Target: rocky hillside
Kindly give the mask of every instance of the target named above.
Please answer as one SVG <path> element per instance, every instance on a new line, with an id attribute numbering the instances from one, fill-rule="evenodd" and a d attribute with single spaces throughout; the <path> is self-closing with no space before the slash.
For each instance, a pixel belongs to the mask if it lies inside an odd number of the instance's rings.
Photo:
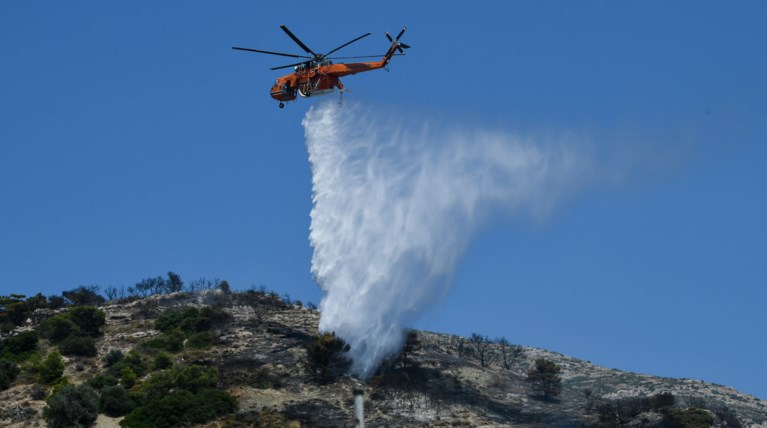
<path id="1" fill-rule="evenodd" d="M 158 295 L 135 301 L 109 302 L 100 307 L 106 320 L 96 341 L 96 356 L 64 356 L 64 376 L 69 384 L 83 384 L 107 372 L 104 360 L 109 353 L 134 351 L 157 366 L 125 385 L 133 394 L 147 394 L 147 386 L 164 371 L 157 361 L 158 349 L 172 349 L 170 365 L 216 367 L 218 372 L 217 388 L 236 397 L 237 409 L 207 422 L 205 426 L 337 427 L 354 426 L 353 389 L 364 390 L 366 427 L 543 426 L 763 426 L 767 427 L 767 402 L 726 387 L 694 380 L 662 378 L 609 369 L 546 350 L 494 343 L 472 343 L 471 339 L 429 332 L 415 332 L 404 359 L 395 361 L 367 382 L 333 372 L 321 379 L 309 363 L 307 348 L 317 339 L 318 313 L 314 310 L 280 300 L 273 295 L 246 293 L 226 293 L 219 291 Z M 22 372 L 9 388 L 0 393 L 0 426 L 24 427 L 47 426 L 42 412 L 55 386 L 40 384 L 39 377 L 26 373 Z M 169 343 L 172 334 L 161 330 L 169 315 L 158 325 L 157 318 L 191 307 L 215 307 L 228 315 L 210 328 L 210 336 L 187 337 L 174 348 Z M 548 398 L 534 392 L 526 378 L 536 359 L 552 360 L 561 370 L 561 393 Z M 27 322 L 5 338 L 37 328 L 49 318 L 68 309 L 38 309 Z M 123 417 L 110 417 L 101 413 L 94 425 L 104 427 L 119 426 Z M 39 339 L 42 355 L 57 348 L 47 339 Z M 513 358 L 502 359 L 502 351 L 515 351 Z"/>

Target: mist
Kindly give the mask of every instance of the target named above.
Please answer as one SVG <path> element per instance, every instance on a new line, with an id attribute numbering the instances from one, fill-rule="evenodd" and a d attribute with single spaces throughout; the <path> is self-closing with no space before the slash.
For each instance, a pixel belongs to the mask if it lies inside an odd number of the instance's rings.
<path id="1" fill-rule="evenodd" d="M 456 124 L 442 125 L 421 119 L 408 119 L 359 105 L 348 104 L 341 108 L 330 102 L 310 108 L 303 121 L 307 148 L 312 171 L 313 207 L 311 214 L 310 241 L 313 248 L 312 274 L 324 293 L 320 306 L 320 330 L 334 332 L 351 346 L 352 371 L 362 377 L 369 376 L 384 359 L 398 352 L 403 342 L 405 329 L 441 300 L 449 288 L 461 258 L 478 229 L 509 216 L 520 215 L 535 219 L 545 218 L 558 204 L 593 179 L 593 165 L 585 144 L 565 138 L 538 138 Z"/>

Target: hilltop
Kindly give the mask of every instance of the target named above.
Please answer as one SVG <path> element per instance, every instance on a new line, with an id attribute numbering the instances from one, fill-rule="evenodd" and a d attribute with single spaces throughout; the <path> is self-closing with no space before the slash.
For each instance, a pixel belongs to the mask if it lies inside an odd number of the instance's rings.
<path id="1" fill-rule="evenodd" d="M 353 426 L 353 390 L 363 389 L 367 427 L 538 426 L 700 426 L 767 426 L 767 402 L 727 387 L 695 380 L 663 378 L 611 369 L 547 350 L 490 341 L 479 335 L 472 338 L 422 331 L 411 332 L 406 351 L 369 380 L 359 380 L 344 374 L 343 352 L 333 353 L 334 336 L 317 334 L 319 313 L 314 309 L 265 291 L 231 292 L 227 289 L 196 292 L 177 292 L 141 298 L 106 301 L 97 306 L 104 320 L 90 336 L 96 349 L 72 354 L 66 339 L 56 339 L 51 326 L 71 318 L 83 330 L 82 313 L 99 314 L 80 310 L 76 318 L 71 307 L 35 309 L 19 326 L 3 333 L 5 354 L 13 340 L 34 331 L 39 334 L 35 349 L 18 358 L 19 373 L 0 394 L 0 425 L 16 427 L 46 426 L 43 410 L 54 395 L 69 385 L 89 385 L 96 393 L 102 407 L 94 426 L 112 427 L 137 416 L 107 416 L 104 412 L 104 395 L 126 392 L 123 402 L 133 402 L 132 413 L 151 414 L 153 406 L 169 395 L 194 403 L 199 398 L 210 412 L 198 416 L 205 426 L 333 427 Z M 545 399 L 525 379 L 538 358 L 553 362 L 561 370 L 561 393 Z M 45 360 L 57 350 L 62 350 L 63 372 L 58 378 L 45 380 Z M 328 357 L 323 364 L 309 356 Z M 113 415 L 126 412 L 106 406 Z M 229 407 L 229 397 L 237 404 Z"/>

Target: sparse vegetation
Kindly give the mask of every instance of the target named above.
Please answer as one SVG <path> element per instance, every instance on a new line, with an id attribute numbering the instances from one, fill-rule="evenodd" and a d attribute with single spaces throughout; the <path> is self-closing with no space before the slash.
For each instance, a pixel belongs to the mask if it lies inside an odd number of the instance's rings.
<path id="1" fill-rule="evenodd" d="M 476 333 L 470 338 L 409 331 L 401 352 L 392 356 L 368 382 L 347 378 L 349 346 L 332 334 L 315 335 L 317 313 L 301 308 L 298 300 L 263 287 L 238 293 L 217 280 L 204 284 L 206 294 L 179 293 L 172 296 L 158 296 L 135 302 L 120 300 L 100 308 L 73 304 L 88 302 L 97 286 L 71 290 L 70 298 L 16 295 L 0 297 L 15 307 L 12 314 L 0 303 L 0 425 L 40 426 L 44 418 L 53 426 L 61 401 L 86 418 L 80 422 L 70 420 L 57 426 L 89 424 L 96 411 L 112 417 L 125 416 L 123 427 L 210 425 L 229 427 L 254 426 L 348 426 L 351 387 L 362 381 L 372 425 L 406 426 L 432 423 L 436 426 L 519 425 L 551 424 L 593 426 L 705 426 L 740 427 L 766 420 L 763 403 L 722 387 L 686 380 L 661 379 L 600 368 L 555 353 L 512 345 L 504 338 L 493 340 Z M 557 369 L 544 372 L 568 375 L 548 395 L 530 370 L 526 385 L 520 372 L 526 351 L 534 359 L 549 360 Z M 164 294 L 183 290 L 184 282 L 170 274 L 162 282 L 173 287 L 156 290 Z M 253 400 L 265 397 L 283 403 L 277 407 L 254 407 Z M 122 288 L 112 290 L 110 299 L 132 299 Z M 531 400 L 517 398 L 526 388 L 543 399 Z M 235 413 L 237 401 L 224 388 L 243 400 L 243 411 Z M 670 386 L 677 395 L 654 393 Z M 77 388 L 88 388 L 94 394 L 70 392 Z M 99 360 L 79 357 L 94 355 L 100 349 Z M 626 396 L 632 394 L 656 394 L 648 397 Z M 47 396 L 48 406 L 43 417 L 42 407 Z M 383 413 L 387 420 L 374 420 Z"/>

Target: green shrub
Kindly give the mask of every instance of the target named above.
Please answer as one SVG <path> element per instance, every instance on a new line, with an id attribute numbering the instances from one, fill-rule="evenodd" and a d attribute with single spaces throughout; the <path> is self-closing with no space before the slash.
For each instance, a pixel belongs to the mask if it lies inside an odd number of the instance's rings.
<path id="1" fill-rule="evenodd" d="M 78 326 L 65 314 L 61 314 L 50 318 L 43 323 L 40 328 L 42 336 L 48 339 L 55 344 L 74 334 L 78 334 L 80 331 Z"/>
<path id="2" fill-rule="evenodd" d="M 97 355 L 97 351 L 93 337 L 87 336 L 78 336 L 72 335 L 61 341 L 58 345 L 61 353 L 64 355 L 73 355 L 93 357 Z"/>
<path id="3" fill-rule="evenodd" d="M 140 377 L 146 372 L 147 368 L 146 364 L 140 354 L 135 350 L 131 350 L 124 358 L 110 367 L 109 368 L 108 373 L 113 376 L 120 376 L 123 369 L 127 367 L 131 369 L 136 375 Z"/>
<path id="4" fill-rule="evenodd" d="M 15 363 L 11 361 L 5 360 L 0 360 L 0 391 L 7 389 L 14 382 L 20 371 L 19 367 Z"/>
<path id="5" fill-rule="evenodd" d="M 226 392 L 213 389 L 207 389 L 194 393 L 185 390 L 175 391 L 157 400 L 152 401 L 128 414 L 120 425 L 133 428 L 170 427 L 183 426 L 194 424 L 201 424 L 236 410 L 236 399 Z"/>
<path id="6" fill-rule="evenodd" d="M 121 371 L 120 376 L 120 380 L 123 386 L 129 389 L 135 385 L 137 378 L 136 373 L 129 367 L 124 367 Z"/>
<path id="7" fill-rule="evenodd" d="M 68 385 L 50 397 L 47 401 L 47 405 L 43 411 L 43 415 L 48 424 L 48 427 L 57 428 L 88 427 L 96 420 L 98 413 L 98 397 L 93 389 L 84 385 L 76 386 Z"/>
<path id="8" fill-rule="evenodd" d="M 156 329 L 165 333 L 169 331 L 179 327 L 179 325 L 184 318 L 184 313 L 187 311 L 167 311 L 155 319 L 154 324 Z M 190 310 L 197 311 L 197 308 L 190 308 Z"/>
<path id="9" fill-rule="evenodd" d="M 204 368 L 198 365 L 192 365 L 190 366 L 179 366 L 173 369 L 174 379 L 174 385 L 178 388 L 188 390 L 192 392 L 196 392 L 202 389 L 211 388 L 216 388 L 218 381 L 218 371 L 217 367 Z"/>
<path id="10" fill-rule="evenodd" d="M 218 381 L 218 369 L 215 367 L 204 368 L 197 365 L 190 366 L 174 366 L 170 369 L 152 373 L 147 380 L 139 386 L 147 402 L 155 401 L 174 390 L 187 390 L 195 393 L 203 389 L 207 389 L 216 388 Z"/>
<path id="11" fill-rule="evenodd" d="M 664 426 L 679 428 L 688 428 L 709 427 L 713 426 L 715 419 L 713 415 L 704 409 L 694 408 L 683 410 L 677 407 L 667 407 L 662 410 L 664 418 Z"/>
<path id="12" fill-rule="evenodd" d="M 92 306 L 82 306 L 72 308 L 67 314 L 71 320 L 73 322 L 77 325 L 82 333 L 96 338 L 100 333 L 100 329 L 105 323 L 105 313 L 97 308 Z"/>
<path id="13" fill-rule="evenodd" d="M 129 413 L 135 408 L 135 404 L 124 387 L 118 385 L 116 386 L 105 386 L 102 390 L 100 396 L 100 411 L 111 417 L 117 417 L 125 415 Z"/>
<path id="14" fill-rule="evenodd" d="M 165 350 L 174 353 L 183 350 L 183 345 L 185 338 L 184 334 L 179 328 L 175 328 L 155 338 L 150 339 L 142 344 L 142 347 L 149 350 L 160 351 Z"/>
<path id="15" fill-rule="evenodd" d="M 99 391 L 108 386 L 115 386 L 119 383 L 118 379 L 112 376 L 99 374 L 87 380 L 85 384 L 94 389 L 95 390 Z"/>
<path id="16" fill-rule="evenodd" d="M 13 327 L 22 325 L 27 319 L 31 312 L 27 303 L 22 300 L 25 296 L 23 295 L 16 295 L 12 294 L 11 296 L 0 296 L 0 305 L 4 306 L 5 310 L 0 313 L 0 321 L 4 323 L 10 323 L 15 326 Z"/>
<path id="17" fill-rule="evenodd" d="M 228 320 L 229 314 L 222 309 L 207 307 L 200 309 L 194 307 L 190 307 L 180 311 L 168 311 L 155 320 L 155 328 L 165 333 L 177 328 L 188 334 L 206 331 L 215 326 L 220 325 Z"/>
<path id="18" fill-rule="evenodd" d="M 103 358 L 102 360 L 107 368 L 108 368 L 119 362 L 123 360 L 125 356 L 121 350 L 117 349 L 111 349 Z"/>
<path id="19" fill-rule="evenodd" d="M 0 343 L 0 358 L 11 360 L 15 362 L 21 362 L 27 359 L 37 350 L 38 340 L 38 334 L 34 331 L 30 331 L 26 332 L 23 332 L 15 336 L 10 337 Z"/>
<path id="20" fill-rule="evenodd" d="M 173 364 L 173 359 L 172 355 L 167 352 L 160 352 L 155 358 L 153 366 L 155 370 L 162 370 L 170 368 Z"/>
<path id="21" fill-rule="evenodd" d="M 52 384 L 57 382 L 62 376 L 64 369 L 64 363 L 61 354 L 57 351 L 53 351 L 47 355 L 47 357 L 40 364 L 37 368 L 37 370 L 40 376 L 40 381 L 46 384 Z"/>

